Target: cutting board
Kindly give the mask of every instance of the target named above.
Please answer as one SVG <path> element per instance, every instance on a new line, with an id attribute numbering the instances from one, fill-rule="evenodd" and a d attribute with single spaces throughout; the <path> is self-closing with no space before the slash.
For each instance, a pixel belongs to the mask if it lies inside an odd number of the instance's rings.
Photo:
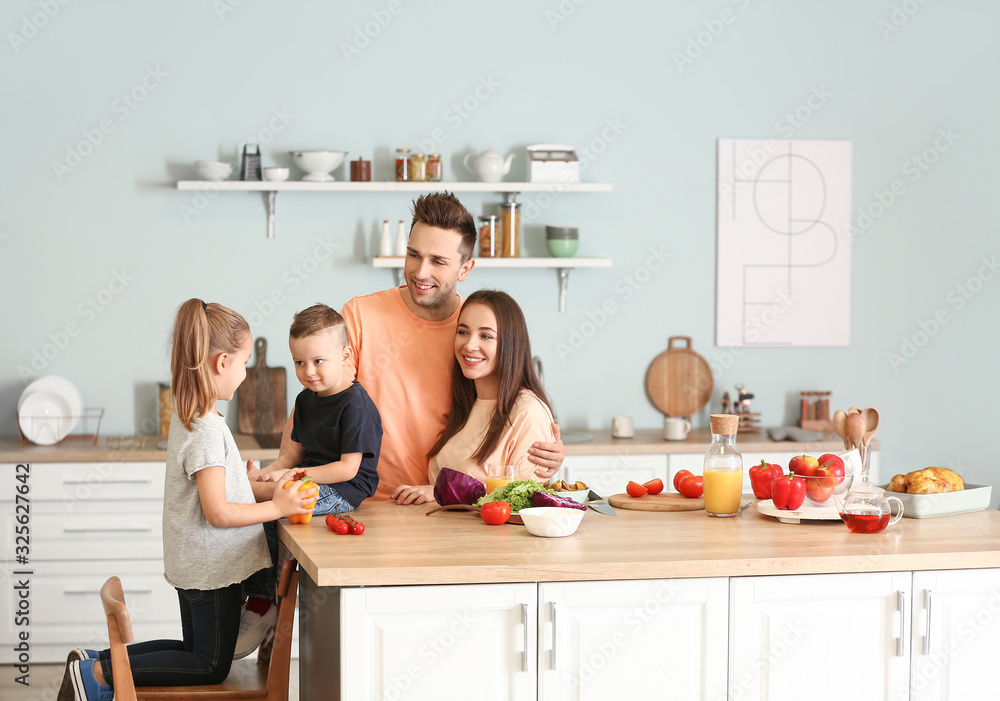
<path id="1" fill-rule="evenodd" d="M 624 493 L 611 496 L 607 500 L 610 505 L 616 508 L 631 510 L 669 512 L 704 510 L 704 498 L 687 498 L 675 493 L 663 493 L 656 495 L 647 495 L 637 498 L 631 497 Z"/>
<path id="2" fill-rule="evenodd" d="M 237 391 L 238 426 L 240 433 L 253 435 L 263 448 L 279 447 L 282 433 L 287 420 L 286 375 L 284 368 L 267 366 L 266 360 L 267 340 L 260 336 L 255 343 L 257 358 L 256 365 L 247 368 L 246 378 Z"/>
<path id="3" fill-rule="evenodd" d="M 691 338 L 679 336 L 668 338 L 668 349 L 655 358 L 648 369 L 646 379 L 648 394 L 655 406 L 670 417 L 690 417 L 700 411 L 708 402 L 711 397 L 714 384 L 711 369 L 707 361 L 691 348 Z M 681 342 L 687 344 L 682 347 Z"/>

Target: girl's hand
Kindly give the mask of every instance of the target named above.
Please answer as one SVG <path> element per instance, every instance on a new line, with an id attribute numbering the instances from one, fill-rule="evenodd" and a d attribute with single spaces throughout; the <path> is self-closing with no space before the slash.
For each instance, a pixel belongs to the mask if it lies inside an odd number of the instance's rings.
<path id="1" fill-rule="evenodd" d="M 292 469 L 285 472 L 283 476 L 277 481 L 272 501 L 277 508 L 281 516 L 289 516 L 295 514 L 307 514 L 311 512 L 311 507 L 304 506 L 311 504 L 318 495 L 318 487 L 314 486 L 310 489 L 299 491 L 293 488 L 285 489 L 285 484 L 301 478 L 306 475 L 306 471 L 302 469 Z"/>
<path id="2" fill-rule="evenodd" d="M 534 474 L 543 479 L 548 479 L 556 473 L 563 462 L 564 452 L 563 444 L 560 439 L 560 430 L 558 424 L 552 423 L 554 442 L 550 443 L 536 442 L 529 450 L 528 460 L 537 466 Z"/>
<path id="3" fill-rule="evenodd" d="M 432 485 L 401 485 L 390 495 L 397 505 L 422 504 L 434 501 Z"/>

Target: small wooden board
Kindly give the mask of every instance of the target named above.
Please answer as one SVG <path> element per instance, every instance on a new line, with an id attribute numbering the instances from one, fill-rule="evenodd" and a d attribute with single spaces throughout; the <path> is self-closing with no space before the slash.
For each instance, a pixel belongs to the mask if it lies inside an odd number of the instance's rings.
<path id="1" fill-rule="evenodd" d="M 612 507 L 632 510 L 670 512 L 704 510 L 704 498 L 688 498 L 676 493 L 663 493 L 656 495 L 647 495 L 637 498 L 631 497 L 624 493 L 611 496 L 607 500 Z"/>
<path id="2" fill-rule="evenodd" d="M 690 337 L 677 336 L 668 338 L 668 349 L 655 358 L 647 371 L 646 380 L 647 393 L 654 405 L 668 416 L 675 417 L 690 417 L 700 411 L 708 403 L 713 391 L 713 375 L 708 362 L 699 354 L 692 349 Z M 686 342 L 686 347 L 680 347 L 680 341 Z"/>
<path id="3" fill-rule="evenodd" d="M 280 440 L 288 415 L 286 407 L 286 376 L 285 369 L 281 367 L 269 367 L 266 362 L 267 340 L 262 337 L 256 339 L 255 346 L 258 361 L 255 366 L 247 368 L 246 377 L 236 394 L 238 414 L 238 426 L 241 433 L 254 435 L 262 447 L 272 448 L 280 446 Z"/>

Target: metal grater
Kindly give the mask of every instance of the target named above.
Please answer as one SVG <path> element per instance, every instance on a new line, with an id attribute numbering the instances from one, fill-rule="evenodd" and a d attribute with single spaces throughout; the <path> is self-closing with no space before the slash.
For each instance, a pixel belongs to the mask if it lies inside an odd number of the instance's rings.
<path id="1" fill-rule="evenodd" d="M 261 168 L 261 157 L 258 144 L 246 144 L 243 149 L 241 181 L 262 181 Z M 248 152 L 252 147 L 253 153 Z"/>

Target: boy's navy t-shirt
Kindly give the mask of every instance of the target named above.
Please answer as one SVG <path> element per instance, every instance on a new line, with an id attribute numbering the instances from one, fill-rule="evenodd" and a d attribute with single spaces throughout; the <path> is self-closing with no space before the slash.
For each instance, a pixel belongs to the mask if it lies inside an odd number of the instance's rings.
<path id="1" fill-rule="evenodd" d="M 351 480 L 329 485 L 355 508 L 375 493 L 379 480 L 377 469 L 383 431 L 379 412 L 363 387 L 356 381 L 343 391 L 325 398 L 305 388 L 296 398 L 291 439 L 303 445 L 304 453 L 302 467 L 316 467 L 340 460 L 344 453 L 362 453 L 362 460 L 357 475 Z"/>

